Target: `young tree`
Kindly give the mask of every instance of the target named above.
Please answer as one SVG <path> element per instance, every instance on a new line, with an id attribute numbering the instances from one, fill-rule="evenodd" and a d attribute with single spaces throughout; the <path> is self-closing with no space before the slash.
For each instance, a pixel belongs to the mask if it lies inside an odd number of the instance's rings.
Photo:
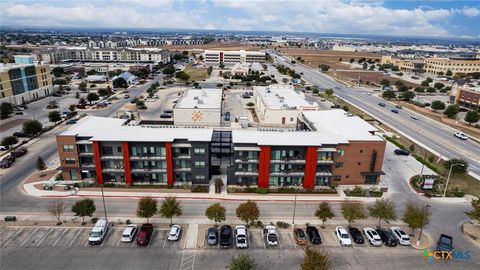
<path id="1" fill-rule="evenodd" d="M 79 201 L 76 201 L 74 205 L 72 206 L 71 211 L 77 216 L 82 218 L 82 225 L 86 224 L 85 223 L 84 219 L 86 216 L 91 217 L 92 217 L 93 213 L 95 212 L 96 208 L 95 204 L 93 200 L 89 198 L 86 198 Z"/>
<path id="2" fill-rule="evenodd" d="M 454 159 L 450 159 L 444 162 L 444 168 L 447 170 L 449 170 L 452 165 L 455 164 L 461 164 L 464 166 L 457 165 L 459 166 L 453 166 L 452 168 L 452 172 L 454 173 L 458 173 L 462 174 L 467 172 L 468 168 L 469 165 L 467 161 L 463 160 L 464 159 L 452 158 Z"/>
<path id="3" fill-rule="evenodd" d="M 480 116 L 478 112 L 474 111 L 468 111 L 464 119 L 467 123 L 468 122 L 470 126 L 473 123 L 475 123 L 479 121 L 480 120 Z"/>
<path id="4" fill-rule="evenodd" d="M 250 108 L 251 108 L 256 105 L 252 102 L 248 102 L 246 105 Z"/>
<path id="5" fill-rule="evenodd" d="M 380 85 L 385 86 L 389 86 L 390 85 L 390 81 L 387 79 L 383 79 L 380 83 Z"/>
<path id="6" fill-rule="evenodd" d="M 166 197 L 163 201 L 159 211 L 161 216 L 165 218 L 169 218 L 170 220 L 170 226 L 173 222 L 173 217 L 175 216 L 177 217 L 182 215 L 182 208 L 180 202 L 177 201 L 175 197 Z"/>
<path id="7" fill-rule="evenodd" d="M 288 83 L 289 79 L 287 78 L 283 78 L 282 81 L 284 84 Z"/>
<path id="8" fill-rule="evenodd" d="M 59 112 L 60 111 L 51 111 L 50 113 L 49 111 L 48 117 L 50 122 L 56 123 L 60 121 L 61 120 L 61 116 Z"/>
<path id="9" fill-rule="evenodd" d="M 471 201 L 471 204 L 473 208 L 473 210 L 469 212 L 465 212 L 465 213 L 470 219 L 480 221 L 480 199 L 475 199 Z"/>
<path id="10" fill-rule="evenodd" d="M 260 212 L 258 205 L 254 202 L 249 200 L 245 203 L 243 203 L 238 206 L 236 210 L 236 214 L 238 218 L 248 224 L 252 223 L 253 222 L 259 218 Z"/>
<path id="11" fill-rule="evenodd" d="M 409 201 L 406 206 L 402 221 L 406 223 L 412 231 L 412 235 L 413 234 L 415 230 L 421 228 L 429 223 L 431 212 L 426 208 L 416 203 Z"/>
<path id="12" fill-rule="evenodd" d="M 450 69 L 446 71 L 445 75 L 448 76 L 452 76 L 453 74 L 451 70 Z"/>
<path id="13" fill-rule="evenodd" d="M 118 78 L 116 78 L 112 83 L 114 88 L 126 88 L 128 87 L 128 83 L 127 82 L 124 78 L 120 77 Z"/>
<path id="14" fill-rule="evenodd" d="M 87 99 L 90 104 L 92 104 L 93 101 L 95 101 L 99 100 L 99 97 L 97 93 L 92 92 L 87 95 Z"/>
<path id="15" fill-rule="evenodd" d="M 381 200 L 376 200 L 373 206 L 368 207 L 368 210 L 371 217 L 374 217 L 379 219 L 378 223 L 378 227 L 380 228 L 381 222 L 382 219 L 388 222 L 396 219 L 396 215 L 395 206 L 394 202 L 388 199 L 379 199 Z"/>
<path id="16" fill-rule="evenodd" d="M 349 226 L 356 220 L 360 219 L 364 219 L 368 217 L 367 216 L 364 206 L 360 203 L 356 203 L 349 201 L 344 201 L 341 206 L 342 214 L 349 224 Z"/>
<path id="17" fill-rule="evenodd" d="M 407 91 L 403 93 L 402 98 L 403 100 L 408 102 L 408 101 L 412 100 L 415 96 L 415 93 L 412 91 Z"/>
<path id="18" fill-rule="evenodd" d="M 87 88 L 87 83 L 83 81 L 79 84 L 79 85 L 78 89 L 83 92 L 85 92 Z"/>
<path id="19" fill-rule="evenodd" d="M 13 107 L 11 103 L 8 103 L 4 102 L 0 104 L 0 117 L 1 119 L 5 119 L 8 118 L 11 113 L 13 113 Z"/>
<path id="20" fill-rule="evenodd" d="M 74 104 L 70 104 L 69 107 L 70 112 L 75 112 L 76 110 L 76 105 Z"/>
<path id="21" fill-rule="evenodd" d="M 362 67 L 365 71 L 368 67 L 368 65 L 365 61 L 362 66 Z"/>
<path id="22" fill-rule="evenodd" d="M 42 171 L 46 169 L 46 166 L 44 161 L 42 157 L 39 156 L 36 161 L 36 169 L 40 171 Z"/>
<path id="23" fill-rule="evenodd" d="M 16 144 L 17 142 L 18 144 L 18 139 L 14 136 L 6 136 L 8 137 L 4 137 L 1 141 L 1 145 L 7 147 L 5 148 L 9 148 L 11 146 Z"/>
<path id="24" fill-rule="evenodd" d="M 22 125 L 23 132 L 30 136 L 34 136 L 43 131 L 43 127 L 41 123 L 39 121 L 35 120 L 26 120 Z"/>
<path id="25" fill-rule="evenodd" d="M 207 208 L 205 212 L 206 217 L 209 219 L 214 221 L 216 226 L 216 223 L 219 222 L 225 221 L 226 217 L 226 208 L 224 207 L 219 203 L 215 203 Z"/>
<path id="26" fill-rule="evenodd" d="M 450 105 L 445 109 L 444 114 L 447 115 L 448 118 L 455 118 L 456 114 L 457 116 L 458 110 L 458 106 L 456 105 Z"/>
<path id="27" fill-rule="evenodd" d="M 256 264 L 254 258 L 247 254 L 241 254 L 237 257 L 233 256 L 228 266 L 228 269 L 233 270 L 255 270 L 256 268 Z"/>
<path id="28" fill-rule="evenodd" d="M 322 202 L 318 207 L 315 213 L 315 216 L 321 220 L 322 220 L 322 228 L 325 228 L 325 222 L 328 220 L 326 219 L 330 219 L 334 217 L 334 214 L 328 202 Z"/>
<path id="29" fill-rule="evenodd" d="M 61 216 L 65 211 L 67 208 L 67 206 L 64 200 L 60 199 L 56 199 L 56 200 L 49 202 L 47 209 L 49 213 L 53 215 L 57 220 L 57 225 L 59 225 L 62 223 L 61 220 Z"/>
<path id="30" fill-rule="evenodd" d="M 431 103 L 431 108 L 435 111 L 440 110 L 444 110 L 446 107 L 445 103 L 439 100 L 436 100 Z"/>
<path id="31" fill-rule="evenodd" d="M 136 213 L 138 217 L 145 218 L 147 219 L 147 223 L 149 222 L 149 218 L 150 218 L 157 213 L 157 200 L 151 197 L 142 197 L 138 202 L 137 210 Z"/>
<path id="32" fill-rule="evenodd" d="M 325 94 L 329 97 L 334 94 L 334 93 L 333 89 L 329 88 L 325 89 Z"/>
<path id="33" fill-rule="evenodd" d="M 317 249 L 307 246 L 307 247 L 304 252 L 304 259 L 302 264 L 301 265 L 301 269 L 304 270 L 327 270 L 331 269 L 331 263 L 330 261 L 328 252 L 324 250 L 321 250 Z"/>
<path id="34" fill-rule="evenodd" d="M 392 91 L 390 90 L 386 90 L 388 91 L 383 91 L 382 96 L 384 98 L 388 100 L 396 98 L 396 94 Z"/>

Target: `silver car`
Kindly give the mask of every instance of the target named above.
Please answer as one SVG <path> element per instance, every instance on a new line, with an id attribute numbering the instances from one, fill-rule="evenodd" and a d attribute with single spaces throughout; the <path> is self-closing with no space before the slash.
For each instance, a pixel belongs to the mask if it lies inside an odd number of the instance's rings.
<path id="1" fill-rule="evenodd" d="M 217 245 L 218 241 L 218 230 L 216 228 L 212 227 L 208 229 L 207 236 L 207 244 L 211 246 L 213 245 Z"/>

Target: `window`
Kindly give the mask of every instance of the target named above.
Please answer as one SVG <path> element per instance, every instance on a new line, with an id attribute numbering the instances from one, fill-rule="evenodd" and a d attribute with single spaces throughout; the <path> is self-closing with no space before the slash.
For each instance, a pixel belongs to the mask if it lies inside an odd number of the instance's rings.
<path id="1" fill-rule="evenodd" d="M 78 180 L 78 174 L 76 170 L 70 170 L 70 180 Z"/>
<path id="2" fill-rule="evenodd" d="M 365 184 L 376 184 L 377 180 L 377 175 L 365 175 L 364 181 L 365 179 Z"/>
<path id="3" fill-rule="evenodd" d="M 65 164 L 75 164 L 75 158 L 66 157 L 64 161 L 65 161 Z"/>
<path id="4" fill-rule="evenodd" d="M 195 175 L 194 179 L 195 177 L 195 180 L 205 180 L 205 178 L 206 180 L 205 175 Z"/>
<path id="5" fill-rule="evenodd" d="M 360 150 L 360 153 L 363 153 L 363 150 Z"/>
<path id="6" fill-rule="evenodd" d="M 341 149 L 337 151 L 337 154 L 340 156 L 344 156 L 345 152 L 345 150 Z"/>
<path id="7" fill-rule="evenodd" d="M 341 180 L 341 176 L 334 176 L 334 179 L 332 180 L 339 181 Z"/>
<path id="8" fill-rule="evenodd" d="M 205 162 L 203 161 L 195 161 L 194 163 L 194 167 L 197 168 L 204 168 L 205 166 Z"/>
<path id="9" fill-rule="evenodd" d="M 122 147 L 120 146 L 117 147 L 117 152 L 120 153 L 122 153 Z"/>
<path id="10" fill-rule="evenodd" d="M 343 162 L 336 162 L 336 168 L 342 168 L 343 166 Z"/>
<path id="11" fill-rule="evenodd" d="M 201 148 L 198 148 L 194 149 L 194 154 L 198 155 L 203 154 L 205 154 L 205 149 Z"/>
<path id="12" fill-rule="evenodd" d="M 73 152 L 74 150 L 74 146 L 72 145 L 63 145 L 63 151 L 66 152 Z"/>

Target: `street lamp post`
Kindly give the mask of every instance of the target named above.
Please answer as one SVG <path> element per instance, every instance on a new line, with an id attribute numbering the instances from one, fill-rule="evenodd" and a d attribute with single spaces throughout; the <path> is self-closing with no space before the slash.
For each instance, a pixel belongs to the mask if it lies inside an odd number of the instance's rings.
<path id="1" fill-rule="evenodd" d="M 460 166 L 465 167 L 465 165 L 460 163 L 455 163 L 457 164 L 452 164 L 450 167 L 449 172 L 446 183 L 443 195 L 443 197 L 446 197 L 446 194 L 450 178 L 452 170 L 453 167 L 456 166 Z"/>
<path id="2" fill-rule="evenodd" d="M 297 194 L 295 190 L 294 201 L 294 207 L 293 212 L 292 225 L 296 224 L 295 223 L 295 216 L 296 208 Z"/>
<path id="3" fill-rule="evenodd" d="M 103 187 L 103 183 L 102 182 L 101 187 L 102 198 L 104 210 L 105 219 L 109 220 L 107 218 L 107 214 L 105 202 L 104 195 Z"/>
<path id="4" fill-rule="evenodd" d="M 431 206 L 427 203 L 424 210 L 423 215 L 423 219 L 419 237 L 417 241 L 417 245 L 418 247 L 421 243 L 421 239 L 423 231 L 424 223 L 425 225 L 426 214 L 428 210 Z"/>

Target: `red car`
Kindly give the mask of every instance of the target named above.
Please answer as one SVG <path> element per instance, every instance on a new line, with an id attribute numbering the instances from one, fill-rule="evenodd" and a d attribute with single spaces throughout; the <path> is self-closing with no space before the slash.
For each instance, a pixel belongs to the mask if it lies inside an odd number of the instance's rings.
<path id="1" fill-rule="evenodd" d="M 148 246 L 149 243 L 153 232 L 153 225 L 149 223 L 147 223 L 142 225 L 139 232 L 138 231 L 137 240 L 137 245 L 140 246 Z"/>

